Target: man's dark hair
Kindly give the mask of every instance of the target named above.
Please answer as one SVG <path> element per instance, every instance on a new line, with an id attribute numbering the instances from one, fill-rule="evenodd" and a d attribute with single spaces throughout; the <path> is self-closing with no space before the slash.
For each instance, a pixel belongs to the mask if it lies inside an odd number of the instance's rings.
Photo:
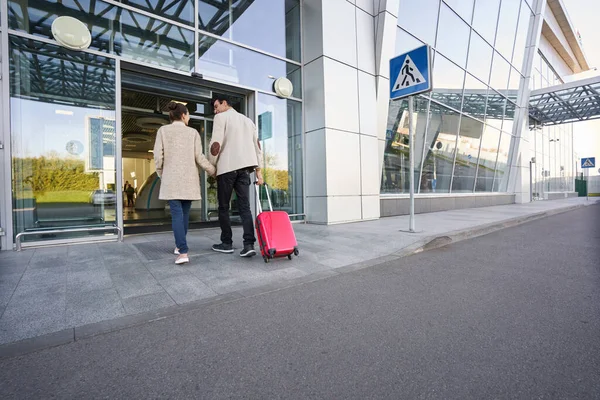
<path id="1" fill-rule="evenodd" d="M 232 104 L 229 96 L 228 96 L 224 94 L 213 94 L 212 103 L 214 106 L 214 102 L 218 100 L 220 103 L 227 102 L 227 103 L 230 107 Z"/>

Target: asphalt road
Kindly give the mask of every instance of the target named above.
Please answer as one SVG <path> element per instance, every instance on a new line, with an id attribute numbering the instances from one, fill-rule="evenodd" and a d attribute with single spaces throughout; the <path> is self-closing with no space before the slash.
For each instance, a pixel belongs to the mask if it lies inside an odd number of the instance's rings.
<path id="1" fill-rule="evenodd" d="M 0 391 L 2 398 L 73 398 L 146 399 L 150 398 L 341 399 L 600 399 L 600 206 L 591 206 L 365 270 L 225 304 L 212 305 L 196 311 L 0 362 Z"/>

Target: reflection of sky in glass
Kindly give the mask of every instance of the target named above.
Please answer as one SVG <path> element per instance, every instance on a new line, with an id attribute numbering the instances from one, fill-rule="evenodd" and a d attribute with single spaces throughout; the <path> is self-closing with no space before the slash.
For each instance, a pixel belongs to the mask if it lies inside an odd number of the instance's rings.
<path id="1" fill-rule="evenodd" d="M 67 105 L 46 103 L 31 100 L 11 98 L 11 117 L 13 152 L 13 157 L 37 157 L 47 155 L 54 152 L 61 157 L 77 158 L 84 161 L 89 151 L 86 134 L 86 118 L 91 117 L 102 117 L 115 120 L 115 112 L 103 110 L 69 106 Z M 66 148 L 67 144 L 73 140 L 83 143 L 84 151 L 80 155 L 76 156 L 69 153 Z"/>
<path id="2" fill-rule="evenodd" d="M 201 25 L 209 25 L 204 27 L 209 31 L 223 37 L 261 50 L 300 62 L 300 23 L 299 0 L 256 0 L 249 2 L 249 6 L 240 15 L 240 11 L 243 2 L 234 3 L 222 17 L 223 24 L 209 24 L 209 21 L 213 20 L 217 14 L 218 10 L 215 5 L 199 0 L 199 16 Z M 233 24 L 230 25 L 229 17 L 234 17 Z M 222 25 L 224 28 L 216 29 Z"/>
<path id="3" fill-rule="evenodd" d="M 440 14 L 437 38 L 436 49 L 460 66 L 464 68 L 466 64 L 467 52 L 469 40 L 469 36 L 470 28 L 450 9 L 444 3 L 440 10 Z"/>
<path id="4" fill-rule="evenodd" d="M 398 25 L 415 36 L 426 44 L 435 45 L 436 24 L 438 15 L 438 11 L 440 0 L 421 0 L 417 1 L 411 0 L 400 0 L 398 15 Z"/>
<path id="5" fill-rule="evenodd" d="M 272 91 L 273 80 L 268 76 L 270 75 L 276 78 L 287 76 L 294 84 L 293 96 L 301 98 L 301 91 L 300 68 L 282 61 L 223 41 L 201 36 L 201 53 L 199 65 L 200 71 L 207 76 L 242 85 L 254 87 L 268 91 Z M 288 77 L 288 67 L 291 72 Z"/>

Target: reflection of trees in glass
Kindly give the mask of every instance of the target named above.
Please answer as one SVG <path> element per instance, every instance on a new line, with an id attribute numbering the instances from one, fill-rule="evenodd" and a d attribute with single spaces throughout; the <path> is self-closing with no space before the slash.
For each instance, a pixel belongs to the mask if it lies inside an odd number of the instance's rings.
<path id="1" fill-rule="evenodd" d="M 56 152 L 52 152 L 45 156 L 22 158 L 13 158 L 14 193 L 31 194 L 37 198 L 50 192 L 81 191 L 89 192 L 99 187 L 99 178 L 98 173 L 85 173 L 85 164 L 83 160 L 68 158 L 61 158 Z"/>
<path id="2" fill-rule="evenodd" d="M 277 189 L 285 191 L 288 191 L 289 187 L 289 174 L 287 170 L 275 169 L 274 166 L 277 165 L 278 158 L 276 154 L 264 154 L 264 159 L 265 167 L 263 172 L 263 176 L 266 183 L 273 189 Z"/>

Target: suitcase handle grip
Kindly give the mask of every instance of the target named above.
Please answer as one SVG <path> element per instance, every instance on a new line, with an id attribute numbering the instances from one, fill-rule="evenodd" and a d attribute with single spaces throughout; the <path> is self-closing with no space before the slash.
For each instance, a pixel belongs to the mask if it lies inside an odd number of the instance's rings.
<path id="1" fill-rule="evenodd" d="M 259 186 L 257 180 L 253 183 L 255 184 L 256 194 L 257 214 L 257 215 L 261 213 L 262 213 L 262 208 L 260 203 Z M 273 211 L 273 209 L 269 193 L 269 191 L 268 187 L 266 183 L 264 183 L 266 195 L 267 195 L 268 203 L 270 211 Z"/>

